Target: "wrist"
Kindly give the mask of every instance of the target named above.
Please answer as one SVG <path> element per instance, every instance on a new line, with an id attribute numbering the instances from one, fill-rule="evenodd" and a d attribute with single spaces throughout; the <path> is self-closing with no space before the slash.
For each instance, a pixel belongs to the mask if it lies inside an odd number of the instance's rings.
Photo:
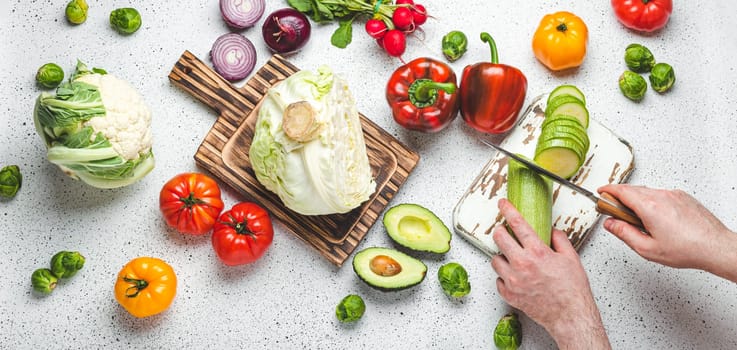
<path id="1" fill-rule="evenodd" d="M 737 283 L 737 253 L 737 233 L 736 233 L 725 228 L 723 232 L 718 235 L 718 242 L 714 242 L 715 251 L 709 256 L 709 266 L 703 270 Z"/>
<path id="2" fill-rule="evenodd" d="M 597 308 L 595 306 L 587 308 L 586 312 L 565 312 L 552 326 L 546 328 L 555 341 L 560 350 L 573 349 L 610 350 L 611 348 L 604 326 Z"/>

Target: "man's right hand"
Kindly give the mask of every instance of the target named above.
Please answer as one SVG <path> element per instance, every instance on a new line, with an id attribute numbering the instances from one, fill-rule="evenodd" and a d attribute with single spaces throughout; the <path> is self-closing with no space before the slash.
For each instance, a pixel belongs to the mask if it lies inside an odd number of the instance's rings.
<path id="1" fill-rule="evenodd" d="M 624 242 L 645 259 L 676 268 L 695 268 L 707 271 L 728 279 L 737 282 L 737 272 L 734 268 L 737 264 L 737 234 L 731 231 L 717 218 L 698 201 L 688 194 L 680 190 L 664 190 L 624 184 L 620 185 L 607 185 L 599 188 L 598 192 L 611 194 L 639 216 L 649 234 L 645 234 L 633 226 L 620 220 L 609 218 L 604 222 L 604 227 Z"/>

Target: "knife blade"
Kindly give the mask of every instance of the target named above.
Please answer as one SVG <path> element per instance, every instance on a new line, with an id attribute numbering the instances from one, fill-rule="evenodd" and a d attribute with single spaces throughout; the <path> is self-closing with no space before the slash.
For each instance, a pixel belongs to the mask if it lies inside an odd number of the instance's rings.
<path id="1" fill-rule="evenodd" d="M 596 204 L 596 210 L 601 213 L 629 223 L 637 227 L 644 232 L 647 232 L 642 222 L 636 214 L 611 195 L 603 193 L 598 196 L 592 192 L 565 179 L 516 154 L 513 153 L 490 141 L 479 138 L 481 142 L 495 149 L 510 158 L 523 164 L 528 168 L 572 190 L 585 196 Z"/>

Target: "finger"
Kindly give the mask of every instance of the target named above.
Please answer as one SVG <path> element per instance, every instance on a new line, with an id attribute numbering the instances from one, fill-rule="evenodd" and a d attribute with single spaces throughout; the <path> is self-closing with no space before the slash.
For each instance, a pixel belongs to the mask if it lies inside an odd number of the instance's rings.
<path id="1" fill-rule="evenodd" d="M 492 258 L 491 263 L 492 267 L 497 274 L 500 278 L 505 279 L 513 272 L 509 263 L 505 257 L 501 255 L 496 255 Z"/>
<path id="2" fill-rule="evenodd" d="M 632 249 L 637 252 L 647 249 L 648 246 L 652 244 L 652 237 L 649 236 L 643 233 L 637 228 L 623 221 L 612 218 L 607 218 L 603 225 L 605 229 L 615 235 Z"/>
<path id="3" fill-rule="evenodd" d="M 503 300 L 507 301 L 509 300 L 508 296 L 509 292 L 502 278 L 497 278 L 496 281 L 497 290 L 498 290 L 500 296 L 501 296 Z"/>
<path id="4" fill-rule="evenodd" d="M 551 241 L 553 250 L 559 253 L 566 254 L 566 255 L 573 254 L 577 254 L 568 237 L 566 233 L 560 230 L 554 229 L 552 235 Z"/>
<path id="5" fill-rule="evenodd" d="M 522 246 L 522 247 L 527 248 L 545 245 L 521 214 L 517 210 L 512 203 L 503 198 L 499 200 L 498 206 L 501 213 L 506 219 L 507 223 L 514 232 L 514 234 Z"/>
<path id="6" fill-rule="evenodd" d="M 494 241 L 499 249 L 500 253 L 504 255 L 508 259 L 513 259 L 520 254 L 521 254 L 522 248 L 519 244 L 514 238 L 507 230 L 505 226 L 500 224 L 494 231 L 492 237 Z"/>
<path id="7" fill-rule="evenodd" d="M 608 184 L 597 189 L 597 193 L 607 193 L 613 196 L 623 204 L 637 213 L 641 199 L 647 195 L 647 193 L 653 190 L 643 186 L 635 186 L 627 184 Z"/>

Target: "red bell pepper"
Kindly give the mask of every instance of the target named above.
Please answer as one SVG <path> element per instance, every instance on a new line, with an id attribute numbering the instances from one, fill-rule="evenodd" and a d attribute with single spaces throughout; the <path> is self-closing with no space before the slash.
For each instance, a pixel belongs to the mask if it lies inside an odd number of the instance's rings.
<path id="1" fill-rule="evenodd" d="M 459 108 L 459 101 L 457 91 L 456 76 L 451 67 L 444 63 L 431 58 L 418 58 L 395 70 L 388 82 L 386 90 L 386 98 L 392 110 L 394 120 L 403 127 L 412 130 L 426 132 L 438 132 L 447 126 L 456 118 Z"/>
<path id="2" fill-rule="evenodd" d="M 666 24 L 673 9 L 672 0 L 612 0 L 611 4 L 616 16 L 621 23 L 628 28 L 640 31 L 651 32 L 663 28 Z"/>
<path id="3" fill-rule="evenodd" d="M 481 40 L 489 43 L 491 50 L 491 62 L 482 62 L 472 65 L 466 66 L 462 76 L 460 88 L 460 96 L 461 100 L 460 111 L 465 122 L 472 127 L 483 132 L 495 134 L 504 133 L 513 127 L 518 117 L 526 96 L 527 82 L 526 78 L 520 70 L 511 66 L 498 63 L 498 56 L 494 39 L 487 33 L 481 33 Z"/>

